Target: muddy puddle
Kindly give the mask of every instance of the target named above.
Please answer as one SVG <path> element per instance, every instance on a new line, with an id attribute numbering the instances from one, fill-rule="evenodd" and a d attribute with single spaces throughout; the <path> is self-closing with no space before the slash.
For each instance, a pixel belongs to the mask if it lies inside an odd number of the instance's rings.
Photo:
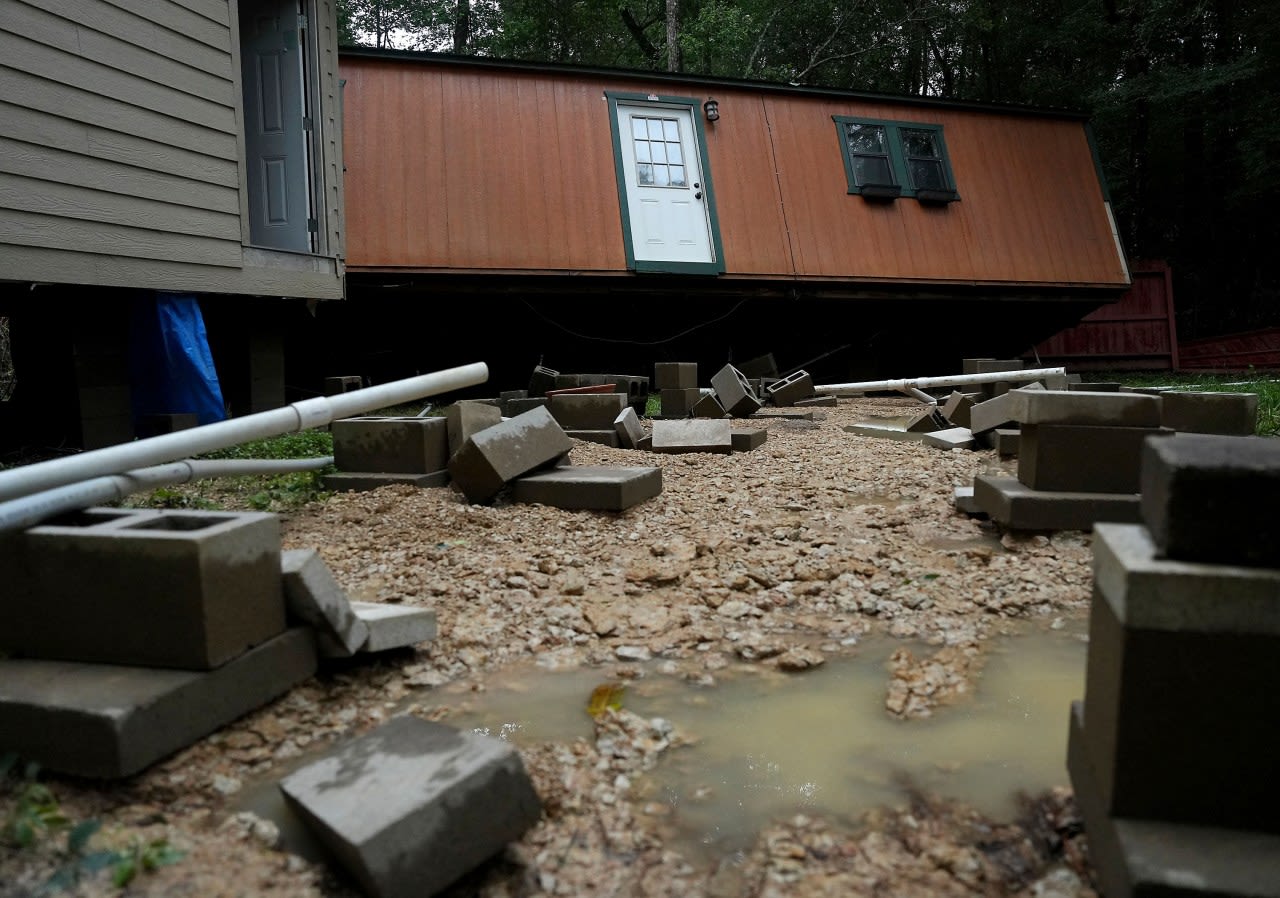
<path id="1" fill-rule="evenodd" d="M 691 858 L 720 859 L 745 850 L 768 821 L 805 811 L 851 822 L 875 806 L 902 804 L 908 783 L 967 802 L 995 820 L 1013 820 L 1019 791 L 1034 792 L 1068 782 L 1064 766 L 1069 702 L 1083 696 L 1086 647 L 1079 624 L 1061 630 L 1029 633 L 995 641 L 971 702 L 939 710 L 930 719 L 901 721 L 884 711 L 888 655 L 903 642 L 886 639 L 866 640 L 845 656 L 804 674 L 784 674 L 753 664 L 718 671 L 716 687 L 700 687 L 651 665 L 642 678 L 627 683 L 623 706 L 643 717 L 665 717 L 689 743 L 667 751 L 654 770 L 634 783 L 637 805 L 648 808 L 671 846 Z M 592 725 L 585 709 L 593 688 L 609 680 L 601 670 L 549 671 L 530 665 L 494 673 L 478 693 L 460 685 L 435 691 L 421 706 L 448 705 L 447 723 L 522 744 L 592 738 Z M 315 849 L 300 826 L 288 814 L 273 781 L 245 791 L 238 808 L 276 821 L 290 850 L 315 857 Z"/>

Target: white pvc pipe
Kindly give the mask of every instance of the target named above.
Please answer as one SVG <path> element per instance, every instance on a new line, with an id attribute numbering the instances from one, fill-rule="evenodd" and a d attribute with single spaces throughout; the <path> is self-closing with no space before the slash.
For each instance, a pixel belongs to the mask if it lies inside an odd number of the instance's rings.
<path id="1" fill-rule="evenodd" d="M 913 389 L 923 390 L 939 387 L 972 385 L 1005 381 L 1024 381 L 1037 380 L 1045 377 L 1065 374 L 1065 367 L 1026 369 L 976 374 L 873 381 L 815 386 L 815 392 L 828 395 L 860 394 L 876 391 L 887 391 L 908 392 Z"/>
<path id="2" fill-rule="evenodd" d="M 323 426 L 337 419 L 482 383 L 489 377 L 485 363 L 474 363 L 350 392 L 305 400 L 281 408 L 48 461 L 0 471 L 0 502 L 101 476 L 117 474 L 255 440 Z"/>
<path id="3" fill-rule="evenodd" d="M 131 494 L 196 480 L 220 477 L 288 473 L 321 469 L 333 463 L 333 456 L 314 458 L 286 459 L 186 460 L 82 481 L 0 503 L 0 532 L 31 527 L 46 519 L 80 509 L 122 499 Z"/>

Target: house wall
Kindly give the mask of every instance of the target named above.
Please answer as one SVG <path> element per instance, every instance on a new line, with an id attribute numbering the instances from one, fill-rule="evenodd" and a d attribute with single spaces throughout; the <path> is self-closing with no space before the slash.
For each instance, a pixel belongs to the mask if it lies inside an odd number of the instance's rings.
<path id="1" fill-rule="evenodd" d="M 705 127 L 727 278 L 798 279 L 809 281 L 1122 287 L 1129 279 L 1110 226 L 1084 123 L 1078 118 L 968 109 L 662 80 L 347 55 L 343 57 L 350 269 L 623 273 L 627 272 L 605 90 L 704 99 L 710 90 L 719 102 L 721 118 Z M 961 200 L 942 207 L 927 207 L 911 199 L 875 204 L 849 193 L 833 114 L 942 125 Z"/>
<path id="2" fill-rule="evenodd" d="M 249 248 L 242 205 L 243 157 L 238 119 L 242 107 L 235 8 L 226 0 L 6 0 L 0 7 L 0 279 L 220 293 L 263 293 L 323 298 L 341 296 L 340 151 L 333 145 L 323 158 L 325 236 L 329 244 L 320 255 L 286 254 Z M 323 122 L 337 122 L 336 44 L 332 0 L 313 0 L 322 65 L 316 75 Z"/>

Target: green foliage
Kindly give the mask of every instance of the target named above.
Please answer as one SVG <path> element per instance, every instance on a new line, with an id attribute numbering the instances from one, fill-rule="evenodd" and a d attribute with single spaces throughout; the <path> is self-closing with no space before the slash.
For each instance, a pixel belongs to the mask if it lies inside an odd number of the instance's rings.
<path id="1" fill-rule="evenodd" d="M 262 478 L 252 478 L 261 486 L 247 497 L 246 502 L 252 508 L 259 511 L 282 511 L 295 509 L 326 496 L 321 479 L 322 472 L 297 472 Z M 242 478 L 247 481 L 252 479 Z"/>
<path id="2" fill-rule="evenodd" d="M 36 781 L 40 768 L 32 762 L 24 766 L 18 778 L 16 800 L 0 831 L 0 841 L 18 848 L 27 848 L 33 845 L 40 836 L 66 827 L 70 823 L 62 813 L 56 799 L 48 787 Z M 15 753 L 6 753 L 0 760 L 0 780 L 9 781 L 18 770 L 19 761 Z"/>
<path id="3" fill-rule="evenodd" d="M 661 414 L 661 398 L 659 393 L 652 393 L 647 396 L 644 414 L 647 417 L 654 417 Z"/>
<path id="4" fill-rule="evenodd" d="M 215 510 L 220 507 L 217 503 L 203 497 L 169 487 L 160 487 L 148 494 L 137 503 L 138 507 L 143 507 L 169 509 L 184 509 Z"/>
<path id="5" fill-rule="evenodd" d="M 248 442 L 203 454 L 197 457 L 205 459 L 288 459 L 322 457 L 333 454 L 332 436 L 327 430 L 313 429 Z"/>

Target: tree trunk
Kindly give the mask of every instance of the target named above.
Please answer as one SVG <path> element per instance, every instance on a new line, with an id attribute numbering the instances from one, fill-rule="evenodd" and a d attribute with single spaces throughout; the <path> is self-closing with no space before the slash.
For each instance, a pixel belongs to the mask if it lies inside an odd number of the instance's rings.
<path id="1" fill-rule="evenodd" d="M 465 54 L 469 43 L 471 22 L 470 17 L 470 0 L 456 0 L 453 45 L 452 51 L 456 54 Z"/>
<path id="2" fill-rule="evenodd" d="M 681 54 L 679 40 L 680 35 L 679 16 L 679 0 L 666 0 L 667 71 L 672 72 L 678 72 L 682 70 Z"/>

